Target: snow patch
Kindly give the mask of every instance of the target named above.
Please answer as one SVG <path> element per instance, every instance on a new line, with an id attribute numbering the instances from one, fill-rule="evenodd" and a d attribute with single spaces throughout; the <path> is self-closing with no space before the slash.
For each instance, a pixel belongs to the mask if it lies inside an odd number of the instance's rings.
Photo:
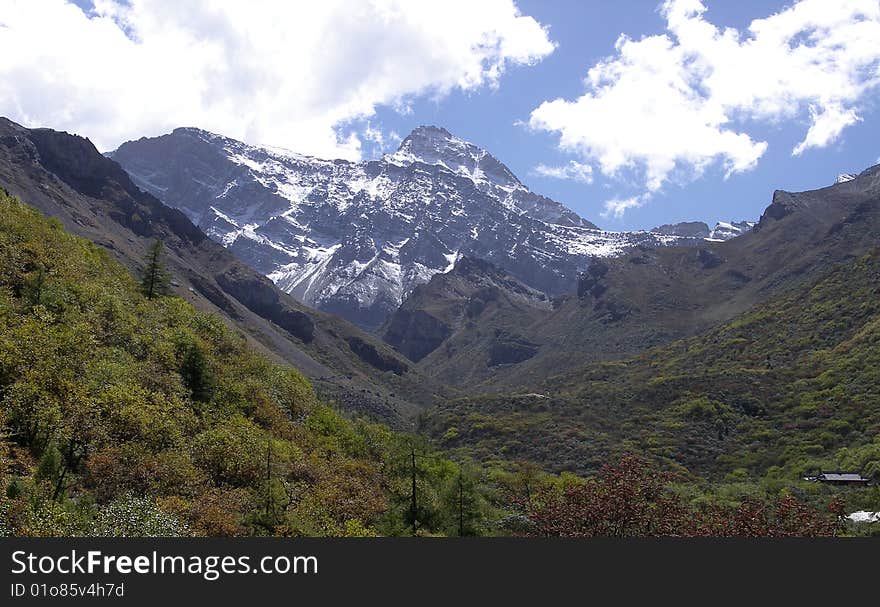
<path id="1" fill-rule="evenodd" d="M 857 511 L 847 515 L 849 520 L 854 523 L 876 523 L 880 522 L 880 512 L 861 511 Z"/>

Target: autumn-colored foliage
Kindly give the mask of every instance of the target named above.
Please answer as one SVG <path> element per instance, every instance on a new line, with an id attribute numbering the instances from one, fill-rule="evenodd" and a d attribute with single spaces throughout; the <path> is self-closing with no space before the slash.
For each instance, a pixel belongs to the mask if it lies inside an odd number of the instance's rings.
<path id="1" fill-rule="evenodd" d="M 818 512 L 789 495 L 770 503 L 754 498 L 745 499 L 738 507 L 711 506 L 695 507 L 688 504 L 672 489 L 673 475 L 653 468 L 645 460 L 627 454 L 618 463 L 605 465 L 596 478 L 563 486 L 546 485 L 528 497 L 515 497 L 514 502 L 528 520 L 524 534 L 535 536 L 576 537 L 640 537 L 663 536 L 693 537 L 706 536 L 743 537 L 834 536 L 840 528 L 841 504 L 835 501 L 828 513 Z"/>

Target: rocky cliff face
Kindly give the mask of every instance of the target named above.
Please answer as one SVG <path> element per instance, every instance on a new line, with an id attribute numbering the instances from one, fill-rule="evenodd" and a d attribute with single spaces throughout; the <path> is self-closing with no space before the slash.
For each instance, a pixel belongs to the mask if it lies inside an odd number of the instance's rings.
<path id="1" fill-rule="evenodd" d="M 376 329 L 414 289 L 439 273 L 448 272 L 463 255 L 488 260 L 531 287 L 552 294 L 574 290 L 578 275 L 594 256 L 613 256 L 634 245 L 659 245 L 682 240 L 674 235 L 645 232 L 609 232 L 601 230 L 558 202 L 531 192 L 494 156 L 436 126 L 417 127 L 394 152 L 378 160 L 358 163 L 322 160 L 275 149 L 257 147 L 197 129 L 181 128 L 165 136 L 126 143 L 110 155 L 131 174 L 135 183 L 184 213 L 210 236 L 303 303 L 340 315 L 366 328 Z"/>

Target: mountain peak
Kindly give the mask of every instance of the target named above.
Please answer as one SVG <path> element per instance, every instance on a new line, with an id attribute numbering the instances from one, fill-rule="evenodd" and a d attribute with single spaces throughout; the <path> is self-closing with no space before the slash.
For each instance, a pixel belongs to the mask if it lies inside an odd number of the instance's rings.
<path id="1" fill-rule="evenodd" d="M 396 152 L 385 156 L 386 161 L 399 166 L 408 166 L 415 163 L 443 166 L 453 172 L 472 179 L 477 185 L 492 188 L 500 188 L 506 192 L 523 187 L 521 183 L 508 168 L 485 150 L 469 142 L 454 135 L 444 128 L 431 125 L 423 125 L 414 129 L 401 143 Z"/>
<path id="2" fill-rule="evenodd" d="M 450 132 L 447 129 L 433 125 L 421 125 L 414 128 L 404 140 L 404 141 L 414 139 L 445 139 L 449 140 L 458 139 Z"/>
<path id="3" fill-rule="evenodd" d="M 423 125 L 414 129 L 401 143 L 397 151 L 384 157 L 385 162 L 402 167 L 408 167 L 417 163 L 426 165 L 439 166 L 472 181 L 477 189 L 498 199 L 503 205 L 516 208 L 520 212 L 528 213 L 531 217 L 551 223 L 560 223 L 596 229 L 594 224 L 588 222 L 561 204 L 533 193 L 515 176 L 509 168 L 491 154 L 478 146 L 454 135 L 444 128 L 431 125 Z"/>
<path id="4" fill-rule="evenodd" d="M 412 130 L 410 134 L 402 141 L 396 153 L 389 156 L 411 162 L 420 161 L 430 164 L 437 164 L 436 160 L 449 159 L 455 157 L 470 157 L 477 160 L 488 153 L 476 146 L 454 135 L 444 128 L 431 125 L 421 125 Z"/>
<path id="5" fill-rule="evenodd" d="M 223 136 L 197 127 L 189 126 L 184 127 L 178 127 L 174 128 L 171 134 L 174 135 L 188 135 L 207 140 L 219 139 Z"/>

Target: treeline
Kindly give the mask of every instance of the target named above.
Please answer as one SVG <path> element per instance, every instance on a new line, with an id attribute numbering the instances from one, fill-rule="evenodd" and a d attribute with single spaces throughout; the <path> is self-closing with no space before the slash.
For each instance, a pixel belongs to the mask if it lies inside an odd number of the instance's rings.
<path id="1" fill-rule="evenodd" d="M 530 464 L 500 468 L 453 462 L 425 441 L 364 420 L 349 419 L 317 399 L 308 381 L 293 369 L 275 364 L 249 350 L 244 336 L 166 292 L 168 278 L 161 263 L 161 243 L 151 247 L 138 281 L 99 247 L 65 233 L 62 226 L 0 191 L 0 516 L 0 535 L 59 536 L 92 535 L 280 535 L 284 536 L 449 535 L 689 535 L 697 518 L 712 533 L 765 534 L 780 528 L 796 534 L 835 534 L 837 516 L 790 502 L 794 515 L 768 515 L 762 524 L 719 527 L 735 506 L 701 506 L 658 472 L 624 459 L 625 480 L 600 475 L 595 479 L 547 475 Z M 638 509 L 620 514 L 607 503 Z M 620 529 L 620 515 L 633 522 Z"/>

